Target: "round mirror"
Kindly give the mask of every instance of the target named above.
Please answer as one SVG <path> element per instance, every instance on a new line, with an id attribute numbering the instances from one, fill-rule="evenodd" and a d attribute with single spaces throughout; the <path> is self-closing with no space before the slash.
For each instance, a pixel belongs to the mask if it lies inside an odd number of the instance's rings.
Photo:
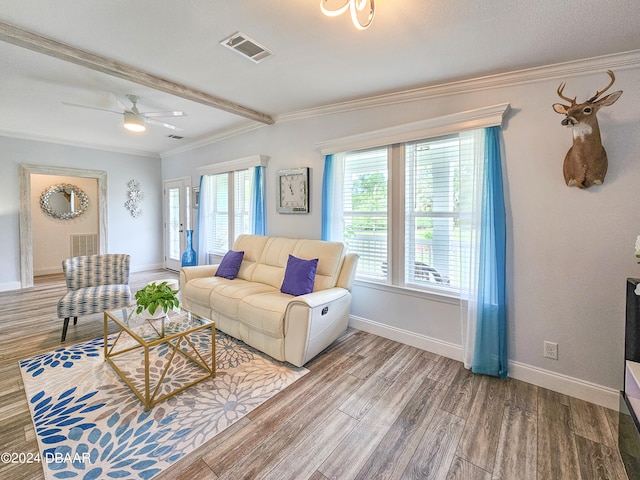
<path id="1" fill-rule="evenodd" d="M 49 187 L 41 196 L 40 203 L 43 210 L 46 214 L 52 217 L 65 220 L 77 217 L 87 210 L 89 203 L 88 196 L 79 188 L 73 185 L 67 184 L 60 184 Z"/>

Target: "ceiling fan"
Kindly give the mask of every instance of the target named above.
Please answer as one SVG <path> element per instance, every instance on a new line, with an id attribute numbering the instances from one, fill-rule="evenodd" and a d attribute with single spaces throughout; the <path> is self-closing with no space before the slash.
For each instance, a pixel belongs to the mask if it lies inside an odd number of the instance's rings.
<path id="1" fill-rule="evenodd" d="M 182 129 L 174 125 L 153 119 L 159 117 L 174 117 L 187 116 L 183 111 L 151 112 L 140 112 L 137 106 L 139 99 L 137 95 L 127 95 L 128 100 L 131 102 L 131 106 L 128 106 L 122 101 L 113 95 L 113 97 L 122 111 L 111 110 L 98 107 L 77 104 L 66 102 L 61 102 L 65 105 L 103 111 L 123 115 L 125 128 L 133 132 L 142 132 L 146 130 L 146 124 L 161 126 L 176 131 L 181 131 Z"/>

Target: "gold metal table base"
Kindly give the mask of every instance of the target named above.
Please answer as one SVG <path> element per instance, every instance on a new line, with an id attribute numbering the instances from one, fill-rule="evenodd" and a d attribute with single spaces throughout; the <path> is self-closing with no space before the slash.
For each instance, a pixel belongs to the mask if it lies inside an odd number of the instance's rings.
<path id="1" fill-rule="evenodd" d="M 157 404 L 203 381 L 216 376 L 215 325 L 211 320 L 181 332 L 166 335 L 164 326 L 165 319 L 158 320 L 162 323 L 160 332 L 153 323 L 155 320 L 148 320 L 149 325 L 156 331 L 159 337 L 149 341 L 137 335 L 117 318 L 109 312 L 105 312 L 104 319 L 104 359 L 114 370 L 144 405 L 144 410 L 148 411 Z M 203 370 L 204 374 L 167 393 L 160 395 L 160 390 L 167 374 L 177 354 L 181 355 L 193 364 Z M 133 381 L 120 369 L 114 360 L 119 356 L 140 349 L 144 349 L 144 392 L 134 385 Z M 171 352 L 168 358 L 162 358 L 164 364 L 160 376 L 155 385 L 151 385 L 150 372 L 150 355 L 154 349 L 160 348 L 164 344 L 171 348 Z M 202 331 L 211 328 L 211 359 L 209 364 L 205 359 L 202 352 L 198 350 L 191 337 L 196 332 Z M 108 320 L 112 321 L 121 329 L 110 347 L 108 343 Z M 125 337 L 133 339 L 135 344 L 116 351 L 119 341 L 125 342 L 122 336 L 126 333 Z"/>

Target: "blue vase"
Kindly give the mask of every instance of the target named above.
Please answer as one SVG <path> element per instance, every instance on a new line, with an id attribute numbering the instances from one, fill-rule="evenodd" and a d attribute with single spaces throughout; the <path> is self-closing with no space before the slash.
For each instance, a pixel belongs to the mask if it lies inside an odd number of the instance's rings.
<path id="1" fill-rule="evenodd" d="M 197 254 L 193 247 L 193 230 L 186 230 L 186 248 L 182 256 L 182 266 L 193 266 L 197 265 Z"/>

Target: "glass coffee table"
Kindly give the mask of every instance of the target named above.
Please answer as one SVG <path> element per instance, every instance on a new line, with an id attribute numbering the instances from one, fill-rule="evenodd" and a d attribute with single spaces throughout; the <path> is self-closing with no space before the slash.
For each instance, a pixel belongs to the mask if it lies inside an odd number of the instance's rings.
<path id="1" fill-rule="evenodd" d="M 215 350 L 215 323 L 211 320 L 181 309 L 170 310 L 162 318 L 148 319 L 135 313 L 136 305 L 123 308 L 104 311 L 104 358 L 144 405 L 145 411 L 149 411 L 154 405 L 195 385 L 216 375 Z M 108 327 L 110 322 L 114 323 L 119 330 L 109 343 Z"/>

